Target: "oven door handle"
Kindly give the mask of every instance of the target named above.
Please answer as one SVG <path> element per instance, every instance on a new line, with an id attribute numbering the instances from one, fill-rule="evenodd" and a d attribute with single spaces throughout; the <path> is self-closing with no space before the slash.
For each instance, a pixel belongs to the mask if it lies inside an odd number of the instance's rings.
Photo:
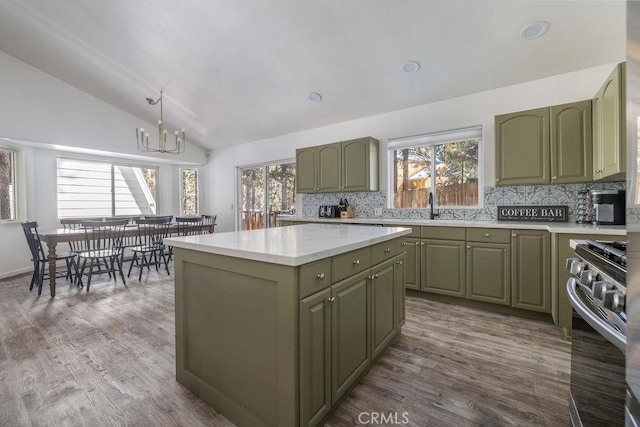
<path id="1" fill-rule="evenodd" d="M 571 277 L 568 281 L 566 286 L 569 299 L 574 309 L 587 323 L 624 353 L 626 352 L 626 338 L 616 330 L 590 310 L 578 296 L 576 289 L 578 282 L 575 278 Z"/>

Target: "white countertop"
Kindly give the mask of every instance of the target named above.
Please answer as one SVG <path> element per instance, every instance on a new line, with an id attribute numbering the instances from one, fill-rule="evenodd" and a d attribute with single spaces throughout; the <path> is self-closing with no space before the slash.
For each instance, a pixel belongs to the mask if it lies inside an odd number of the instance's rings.
<path id="1" fill-rule="evenodd" d="M 326 218 L 280 215 L 277 219 L 283 221 L 307 221 L 319 223 L 342 223 L 396 225 L 402 226 L 406 225 L 464 227 L 495 228 L 518 229 L 529 229 L 546 230 L 553 233 L 570 234 L 597 234 L 626 235 L 626 226 L 622 225 L 617 226 L 611 225 L 604 225 L 598 226 L 587 224 L 578 224 L 570 222 L 546 222 L 486 221 L 444 220 L 439 219 L 431 220 L 409 219 L 377 218 L 350 218 L 346 219 L 334 218 Z"/>
<path id="2" fill-rule="evenodd" d="M 337 226 L 330 224 L 307 224 L 303 225 L 244 231 L 219 233 L 169 238 L 164 239 L 165 244 L 176 247 L 222 255 L 290 266 L 297 266 L 410 234 L 411 230 L 407 228 L 387 227 Z"/>

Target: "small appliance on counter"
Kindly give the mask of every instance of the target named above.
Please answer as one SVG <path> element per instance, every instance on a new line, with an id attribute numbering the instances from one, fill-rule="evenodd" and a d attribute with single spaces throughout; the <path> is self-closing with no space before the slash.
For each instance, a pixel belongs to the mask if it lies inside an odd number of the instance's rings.
<path id="1" fill-rule="evenodd" d="M 319 212 L 318 216 L 321 218 L 339 218 L 341 217 L 340 208 L 338 205 L 321 205 L 319 208 Z"/>
<path id="2" fill-rule="evenodd" d="M 593 203 L 593 224 L 598 225 L 625 225 L 625 190 L 613 190 L 591 190 L 591 194 Z"/>

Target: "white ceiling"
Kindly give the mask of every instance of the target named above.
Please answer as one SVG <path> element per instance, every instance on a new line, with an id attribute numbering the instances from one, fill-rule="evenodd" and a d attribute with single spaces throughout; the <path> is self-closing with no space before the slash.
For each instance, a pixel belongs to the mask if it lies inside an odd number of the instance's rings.
<path id="1" fill-rule="evenodd" d="M 625 1 L 313 0 L 0 0 L 0 49 L 119 108 L 152 123 L 158 119 L 159 109 L 146 104 L 145 97 L 157 97 L 161 88 L 165 88 L 164 107 L 168 130 L 185 127 L 189 141 L 210 149 L 271 137 L 514 84 L 619 60 L 625 56 Z M 518 35 L 525 24 L 542 19 L 550 23 L 546 36 L 532 41 L 523 41 Z M 416 60 L 423 66 L 418 74 L 404 74 L 400 66 L 407 60 Z M 306 96 L 313 90 L 325 97 L 321 103 L 311 103 Z"/>

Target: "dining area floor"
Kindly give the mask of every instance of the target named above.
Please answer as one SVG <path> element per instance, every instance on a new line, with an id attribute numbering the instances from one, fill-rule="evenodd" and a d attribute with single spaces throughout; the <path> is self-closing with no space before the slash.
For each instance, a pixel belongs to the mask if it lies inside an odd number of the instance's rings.
<path id="1" fill-rule="evenodd" d="M 230 422 L 175 381 L 175 335 L 173 270 L 170 275 L 152 269 L 144 274 L 141 281 L 115 282 L 107 277 L 97 278 L 90 291 L 60 280 L 55 299 L 29 290 L 30 276 L 26 275 L 0 281 L 0 425 L 138 425 L 231 426 Z M 568 425 L 568 395 L 570 363 L 570 343 L 563 339 L 561 331 L 551 324 L 408 297 L 407 302 L 407 321 L 400 335 L 327 423 L 332 426 L 362 425 L 372 413 L 397 414 L 399 420 L 406 414 L 407 425 L 429 426 L 516 425 L 547 426 Z"/>

